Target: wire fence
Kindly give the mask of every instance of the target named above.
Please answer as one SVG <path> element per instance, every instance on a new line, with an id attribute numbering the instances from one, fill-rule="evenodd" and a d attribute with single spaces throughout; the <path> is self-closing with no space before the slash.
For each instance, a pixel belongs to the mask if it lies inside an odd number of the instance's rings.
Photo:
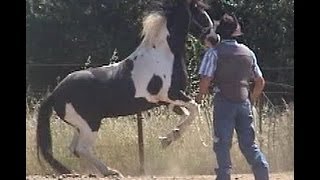
<path id="1" fill-rule="evenodd" d="M 59 63 L 55 64 L 41 63 L 27 63 L 26 66 L 29 67 L 74 67 L 85 66 L 85 63 L 81 64 L 77 63 Z M 262 70 L 272 71 L 287 70 L 294 70 L 294 67 L 290 66 L 288 67 L 261 67 Z M 97 66 L 104 65 L 103 63 L 91 63 L 90 66 Z"/>
<path id="2" fill-rule="evenodd" d="M 267 98 L 271 97 L 271 100 L 274 96 L 278 99 L 280 99 L 284 97 L 290 97 L 289 99 L 293 100 L 294 96 L 294 85 L 289 84 L 281 82 L 278 82 L 266 81 L 266 87 L 264 93 L 266 97 Z M 54 64 L 44 63 L 26 63 L 26 68 L 29 69 L 27 68 L 40 67 L 38 68 L 47 67 L 59 68 L 68 67 L 93 67 L 97 66 L 108 65 L 108 63 L 102 64 L 104 63 L 88 63 L 88 59 L 86 63 L 58 63 Z M 48 85 L 47 88 L 34 88 L 27 87 L 27 93 L 26 91 L 27 96 L 40 96 L 52 90 L 52 85 Z M 285 67 L 262 67 L 260 68 L 264 71 L 285 71 L 283 70 L 293 71 L 295 67 L 289 66 Z M 58 82 L 60 78 L 58 76 L 57 78 L 57 82 Z M 272 90 L 271 90 L 267 87 L 273 87 Z M 28 77 L 28 70 L 27 72 L 27 79 Z"/>

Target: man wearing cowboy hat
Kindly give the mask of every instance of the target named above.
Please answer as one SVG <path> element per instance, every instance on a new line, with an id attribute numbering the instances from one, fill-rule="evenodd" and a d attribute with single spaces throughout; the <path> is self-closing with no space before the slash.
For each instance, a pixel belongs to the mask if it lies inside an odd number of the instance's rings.
<path id="1" fill-rule="evenodd" d="M 242 36 L 241 28 L 235 16 L 231 15 L 225 14 L 221 19 L 216 31 L 220 36 L 222 40 L 212 52 L 211 59 L 202 62 L 199 72 L 201 76 L 200 85 L 200 91 L 196 98 L 197 103 L 202 101 L 204 95 L 209 93 L 209 86 L 212 80 L 215 86 L 214 109 L 214 148 L 218 165 L 216 170 L 217 180 L 230 180 L 230 177 L 232 165 L 230 155 L 230 151 L 234 129 L 236 130 L 240 149 L 249 164 L 251 165 L 254 176 L 256 180 L 269 180 L 269 166 L 264 155 L 255 142 L 255 133 L 253 125 L 253 117 L 251 107 L 251 103 L 253 103 L 261 93 L 264 87 L 265 82 L 257 62 L 255 54 L 246 46 L 237 42 L 236 37 Z M 252 92 L 249 96 L 249 81 L 254 80 L 254 87 Z"/>

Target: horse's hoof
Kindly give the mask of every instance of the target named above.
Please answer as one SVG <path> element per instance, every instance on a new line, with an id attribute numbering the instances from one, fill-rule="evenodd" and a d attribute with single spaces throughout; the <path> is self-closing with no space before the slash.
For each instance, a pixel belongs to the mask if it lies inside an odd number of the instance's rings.
<path id="1" fill-rule="evenodd" d="M 99 177 L 95 174 L 91 174 L 91 173 L 87 176 L 90 178 L 96 178 Z"/>
<path id="2" fill-rule="evenodd" d="M 114 169 L 109 169 L 107 174 L 104 176 L 111 176 L 114 178 L 120 179 L 125 177 L 118 171 Z"/>
<path id="3" fill-rule="evenodd" d="M 159 140 L 169 139 L 166 137 L 161 136 L 160 135 Z"/>
<path id="4" fill-rule="evenodd" d="M 179 132 L 181 130 L 178 128 L 174 128 L 173 131 L 175 132 Z"/>
<path id="5" fill-rule="evenodd" d="M 159 138 L 161 142 L 162 148 L 167 148 L 172 142 L 172 140 L 170 140 L 166 137 L 159 137 Z"/>
<path id="6" fill-rule="evenodd" d="M 175 128 L 172 130 L 174 139 L 177 139 L 181 137 L 180 129 L 179 128 Z"/>

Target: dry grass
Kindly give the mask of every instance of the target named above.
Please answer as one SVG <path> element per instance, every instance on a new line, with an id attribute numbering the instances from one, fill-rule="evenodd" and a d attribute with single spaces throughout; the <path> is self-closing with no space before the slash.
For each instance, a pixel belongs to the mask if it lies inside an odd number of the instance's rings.
<path id="1" fill-rule="evenodd" d="M 145 118 L 143 122 L 144 132 L 145 154 L 145 169 L 147 174 L 160 175 L 167 175 L 214 174 L 213 170 L 216 166 L 215 155 L 212 150 L 211 128 L 208 127 L 209 120 L 212 115 L 210 106 L 206 105 L 202 108 L 201 119 L 196 119 L 181 138 L 166 149 L 161 148 L 158 136 L 164 135 L 179 123 L 179 116 L 168 112 L 166 108 L 158 108 L 148 112 L 142 113 Z M 95 148 L 95 155 L 110 166 L 119 170 L 124 174 L 133 176 L 139 174 L 139 166 L 137 136 L 137 124 L 135 116 L 129 116 L 110 119 L 105 119 L 98 134 L 98 137 Z M 293 171 L 293 148 L 294 144 L 293 139 L 293 105 L 286 107 L 284 111 L 278 112 L 265 105 L 262 110 L 263 118 L 263 134 L 256 133 L 257 139 L 270 164 L 271 171 L 275 172 L 284 171 Z M 55 116 L 52 115 L 51 126 L 53 141 L 53 148 L 54 156 L 63 163 L 76 171 L 81 171 L 77 158 L 72 155 L 68 148 L 73 135 L 73 129 Z M 36 118 L 35 118 L 38 102 L 33 100 L 28 100 L 26 126 L 26 159 L 27 157 L 26 171 L 27 175 L 40 174 L 48 174 L 54 172 L 48 166 L 41 168 L 37 160 L 35 138 Z M 231 150 L 234 173 L 250 173 L 250 169 L 239 149 L 237 143 L 235 135 L 234 140 L 234 144 Z"/>

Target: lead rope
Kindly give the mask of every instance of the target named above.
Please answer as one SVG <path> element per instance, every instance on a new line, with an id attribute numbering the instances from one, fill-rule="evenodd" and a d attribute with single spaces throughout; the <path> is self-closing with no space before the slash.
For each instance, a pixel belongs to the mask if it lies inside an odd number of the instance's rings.
<path id="1" fill-rule="evenodd" d="M 200 132 L 200 128 L 197 122 L 195 124 L 198 134 L 199 137 L 201 142 L 204 147 L 209 147 L 208 143 L 206 143 L 206 142 L 202 136 Z M 199 114 L 199 118 L 197 118 L 199 122 L 199 124 L 203 125 L 201 124 L 203 124 L 202 121 L 202 116 L 200 112 Z"/>
<path id="2" fill-rule="evenodd" d="M 199 108 L 199 112 L 198 117 L 200 118 L 195 118 L 199 121 L 195 123 L 195 126 L 197 130 L 198 135 L 203 146 L 205 147 L 209 147 L 209 143 L 205 141 L 201 134 L 201 130 L 199 126 L 203 126 L 203 117 L 201 111 L 201 109 L 204 109 L 203 113 L 206 120 L 206 124 L 208 128 L 208 133 L 209 141 L 213 141 L 213 139 L 212 134 L 213 136 L 212 130 L 212 126 L 210 113 L 208 112 L 203 103 L 202 103 L 197 107 Z"/>

